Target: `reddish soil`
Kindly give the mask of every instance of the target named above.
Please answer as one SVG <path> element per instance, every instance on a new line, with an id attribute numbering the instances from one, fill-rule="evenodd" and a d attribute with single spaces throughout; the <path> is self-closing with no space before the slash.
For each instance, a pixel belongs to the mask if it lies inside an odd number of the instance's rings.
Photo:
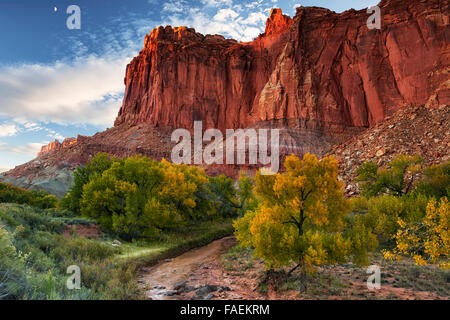
<path id="1" fill-rule="evenodd" d="M 67 237 L 71 235 L 72 232 L 75 232 L 77 235 L 82 236 L 88 238 L 98 238 L 101 232 L 101 231 L 100 227 L 94 224 L 89 224 L 91 225 L 66 225 L 63 235 Z"/>
<path id="2" fill-rule="evenodd" d="M 314 282 L 320 280 L 311 280 L 306 291 L 275 289 L 274 283 L 269 283 L 266 293 L 262 293 L 257 289 L 264 274 L 264 267 L 262 261 L 254 261 L 249 268 L 240 268 L 238 264 L 230 266 L 232 270 L 227 270 L 222 259 L 227 250 L 235 244 L 235 239 L 230 237 L 219 240 L 208 246 L 187 253 L 168 262 L 163 262 L 151 269 L 145 268 L 141 274 L 139 282 L 147 289 L 146 296 L 153 299 L 174 299 L 191 300 L 202 299 L 197 293 L 200 288 L 209 285 L 215 286 L 220 289 L 211 292 L 212 299 L 225 300 L 290 300 L 323 299 L 337 300 L 348 299 L 390 299 L 409 300 L 418 299 L 433 300 L 442 299 L 446 300 L 450 298 L 436 292 L 400 287 L 396 283 L 395 277 L 404 273 L 403 269 L 397 270 L 395 265 L 390 267 L 382 266 L 383 277 L 380 290 L 369 290 L 366 283 L 368 276 L 365 268 L 359 268 L 351 264 L 324 267 L 317 272 L 325 277 L 319 281 L 324 283 L 319 286 Z M 184 290 L 174 290 L 174 286 L 181 281 L 185 281 L 184 287 L 191 288 L 187 294 Z M 170 297 L 165 295 L 169 293 Z"/>

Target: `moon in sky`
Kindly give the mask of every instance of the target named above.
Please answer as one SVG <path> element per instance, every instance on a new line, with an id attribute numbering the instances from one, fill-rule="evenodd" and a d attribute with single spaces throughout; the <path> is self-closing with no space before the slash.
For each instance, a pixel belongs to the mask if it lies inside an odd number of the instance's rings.
<path id="1" fill-rule="evenodd" d="M 57 7 L 54 7 L 54 11 L 56 12 L 57 11 Z"/>

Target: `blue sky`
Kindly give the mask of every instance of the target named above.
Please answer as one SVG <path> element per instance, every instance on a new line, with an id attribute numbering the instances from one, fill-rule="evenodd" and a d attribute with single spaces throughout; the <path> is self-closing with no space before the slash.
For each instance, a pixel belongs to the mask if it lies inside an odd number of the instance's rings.
<path id="1" fill-rule="evenodd" d="M 217 33 L 243 41 L 251 40 L 264 30 L 265 22 L 271 8 L 278 7 L 286 14 L 294 16 L 296 6 L 318 6 L 341 12 L 351 8 L 360 9 L 379 3 L 375 0 L 347 0 L 331 1 L 309 0 L 250 0 L 246 1 L 228 0 L 172 0 L 166 1 L 148 0 L 1 0 L 0 8 L 0 169 L 11 168 L 34 158 L 41 146 L 51 141 L 80 134 L 91 135 L 112 126 L 115 117 L 120 107 L 124 89 L 123 81 L 126 65 L 141 49 L 145 35 L 159 25 L 184 25 L 195 28 L 199 32 L 213 34 Z M 66 27 L 67 7 L 74 4 L 81 8 L 81 30 L 70 30 Z"/>

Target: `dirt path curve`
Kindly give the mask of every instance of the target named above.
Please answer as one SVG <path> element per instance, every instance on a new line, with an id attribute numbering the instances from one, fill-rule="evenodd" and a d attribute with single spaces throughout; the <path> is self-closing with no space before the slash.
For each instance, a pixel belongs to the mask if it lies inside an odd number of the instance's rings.
<path id="1" fill-rule="evenodd" d="M 206 246 L 196 249 L 191 250 L 171 260 L 161 262 L 150 268 L 143 268 L 140 274 L 140 278 L 139 282 L 148 290 L 144 293 L 146 297 L 155 300 L 171 300 L 171 296 L 166 295 L 173 291 L 174 286 L 180 282 L 188 280 L 190 275 L 195 271 L 199 269 L 202 265 L 219 259 L 222 254 L 235 243 L 235 237 L 231 236 L 217 240 Z"/>

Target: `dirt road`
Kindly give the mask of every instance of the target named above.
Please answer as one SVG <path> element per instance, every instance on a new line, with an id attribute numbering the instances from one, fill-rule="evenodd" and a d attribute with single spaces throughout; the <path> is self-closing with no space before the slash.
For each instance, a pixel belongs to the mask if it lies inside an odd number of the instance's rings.
<path id="1" fill-rule="evenodd" d="M 170 300 L 175 294 L 174 290 L 175 285 L 180 283 L 189 279 L 192 273 L 196 271 L 204 265 L 219 259 L 222 254 L 235 243 L 235 237 L 226 237 L 215 241 L 206 246 L 192 250 L 173 259 L 164 261 L 150 268 L 144 268 L 141 272 L 139 282 L 148 290 L 144 293 L 146 297 L 155 300 Z"/>

